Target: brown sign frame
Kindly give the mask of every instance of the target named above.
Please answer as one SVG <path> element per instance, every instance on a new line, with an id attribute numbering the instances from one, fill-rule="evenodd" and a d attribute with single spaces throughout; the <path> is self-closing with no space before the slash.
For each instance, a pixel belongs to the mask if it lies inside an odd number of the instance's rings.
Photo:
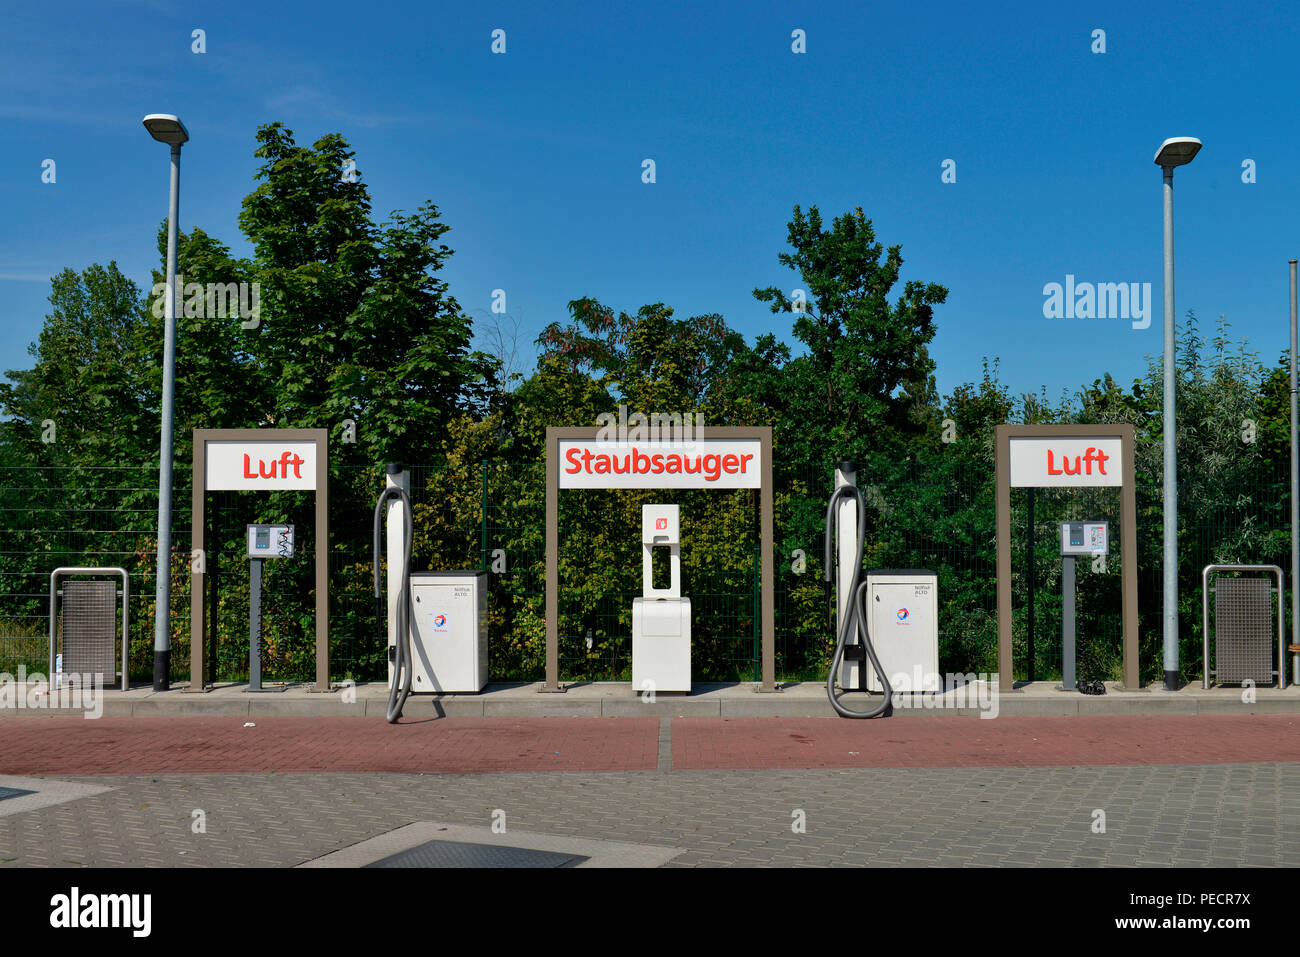
<path id="1" fill-rule="evenodd" d="M 1010 443 L 1013 438 L 1100 438 L 1121 440 L 1123 477 L 1121 485 L 1122 644 L 1124 690 L 1141 690 L 1139 677 L 1135 479 L 1135 427 L 1131 424 L 1106 425 L 1000 425 L 996 427 L 996 514 L 997 570 L 998 658 L 1000 693 L 1013 691 L 1010 507 Z"/>
<path id="2" fill-rule="evenodd" d="M 315 572 L 316 674 L 315 691 L 327 692 L 329 688 L 328 638 L 329 608 L 328 574 L 329 538 L 328 508 L 329 474 L 328 470 L 329 434 L 327 429 L 194 429 L 193 434 L 192 538 L 192 547 L 202 558 L 201 562 L 191 561 L 191 668 L 190 691 L 206 691 L 203 677 L 207 635 L 207 622 L 204 614 L 206 565 L 207 557 L 205 551 L 206 447 L 209 442 L 249 441 L 274 442 L 280 441 L 311 442 L 316 446 L 315 505 Z"/>
<path id="3" fill-rule="evenodd" d="M 772 429 L 768 426 L 741 427 L 708 427 L 706 439 L 759 440 L 761 449 L 762 461 L 760 492 L 760 532 L 762 553 L 760 574 L 761 634 L 761 692 L 775 692 L 774 642 L 775 598 L 775 561 L 772 465 Z M 558 657 L 558 445 L 561 440 L 599 440 L 605 430 L 592 427 L 550 427 L 546 429 L 546 537 L 545 578 L 546 676 L 540 692 L 560 692 Z"/>

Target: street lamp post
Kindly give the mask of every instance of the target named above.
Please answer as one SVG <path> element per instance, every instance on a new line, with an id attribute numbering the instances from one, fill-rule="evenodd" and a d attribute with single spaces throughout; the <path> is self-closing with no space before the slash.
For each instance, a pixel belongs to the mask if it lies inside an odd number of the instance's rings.
<path id="1" fill-rule="evenodd" d="M 165 322 L 160 451 L 157 572 L 154 648 L 154 691 L 169 691 L 170 637 L 170 573 L 175 361 L 175 317 L 180 154 L 182 146 L 189 138 L 186 128 L 177 116 L 169 114 L 149 114 L 142 122 L 153 138 L 170 146 L 171 160 L 166 276 Z"/>
<path id="2" fill-rule="evenodd" d="M 1297 260 L 1289 261 L 1290 315 L 1290 450 L 1291 536 L 1292 613 L 1291 644 L 1300 646 L 1300 565 L 1300 496 L 1300 446 L 1297 433 L 1298 423 L 1297 366 Z M 1285 663 L 1279 663 L 1279 673 L 1285 674 Z"/>
<path id="3" fill-rule="evenodd" d="M 1175 360 L 1174 252 L 1173 241 L 1173 172 L 1176 167 L 1190 163 L 1203 145 L 1198 138 L 1176 137 L 1163 141 L 1153 161 L 1163 170 L 1163 203 L 1164 223 L 1163 246 L 1164 312 L 1163 469 L 1163 657 L 1165 688 L 1176 691 L 1179 686 L 1179 669 L 1177 582 L 1178 575 L 1175 386 L 1176 379 Z"/>

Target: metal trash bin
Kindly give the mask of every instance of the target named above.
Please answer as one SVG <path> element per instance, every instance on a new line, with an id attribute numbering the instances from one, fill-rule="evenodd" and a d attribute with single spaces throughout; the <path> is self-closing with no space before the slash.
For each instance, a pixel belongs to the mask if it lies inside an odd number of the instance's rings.
<path id="1" fill-rule="evenodd" d="M 122 609 L 121 614 L 121 688 L 128 691 L 128 621 L 129 579 L 125 568 L 65 567 L 55 569 L 50 578 L 49 663 L 49 678 L 52 686 L 56 679 L 56 650 L 58 643 L 59 596 L 62 595 L 62 674 L 100 680 L 104 686 L 110 685 L 117 670 L 116 647 L 118 582 L 103 579 L 65 582 L 60 590 L 59 579 L 66 576 L 115 575 L 121 578 Z"/>
<path id="2" fill-rule="evenodd" d="M 102 682 L 104 675 L 109 675 L 109 684 L 116 675 L 116 583 L 110 580 L 67 581 L 63 587 L 62 616 L 63 620 L 62 641 L 62 664 L 64 674 L 97 676 Z"/>
<path id="3" fill-rule="evenodd" d="M 1282 571 L 1278 566 L 1208 565 L 1203 571 L 1203 687 L 1208 689 L 1210 674 L 1214 675 L 1217 683 L 1268 685 L 1277 677 L 1279 688 L 1286 687 L 1286 663 L 1284 650 L 1283 585 Z M 1218 577 L 1214 584 L 1214 625 L 1216 666 L 1212 671 L 1208 666 L 1210 625 L 1208 596 L 1210 573 L 1221 571 L 1243 571 L 1270 572 L 1276 579 L 1276 585 L 1265 577 Z M 1273 613 L 1274 594 L 1276 594 L 1278 656 L 1275 668 L 1273 657 Z"/>

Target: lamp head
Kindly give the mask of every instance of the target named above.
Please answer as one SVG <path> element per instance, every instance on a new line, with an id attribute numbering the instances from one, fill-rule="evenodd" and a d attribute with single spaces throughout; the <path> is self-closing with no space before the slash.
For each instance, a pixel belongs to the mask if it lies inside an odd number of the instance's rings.
<path id="1" fill-rule="evenodd" d="M 149 114 L 143 120 L 143 124 L 155 140 L 174 146 L 185 143 L 190 138 L 187 129 L 177 116 L 172 114 Z"/>
<path id="2" fill-rule="evenodd" d="M 1199 139 L 1191 137 L 1176 137 L 1167 139 L 1162 143 L 1156 154 L 1154 162 L 1166 169 L 1188 164 L 1195 157 L 1202 147 L 1202 143 Z"/>

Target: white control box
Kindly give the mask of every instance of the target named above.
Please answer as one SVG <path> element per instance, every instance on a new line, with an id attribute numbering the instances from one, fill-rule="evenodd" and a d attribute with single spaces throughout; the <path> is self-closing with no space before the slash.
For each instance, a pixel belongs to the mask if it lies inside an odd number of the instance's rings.
<path id="1" fill-rule="evenodd" d="M 937 574 L 927 570 L 876 570 L 867 572 L 869 629 L 873 647 L 895 693 L 934 692 L 943 690 L 938 661 L 938 643 Z M 866 661 L 867 690 L 881 692 L 883 688 L 873 667 Z M 852 674 L 842 672 L 841 685 L 846 689 L 857 688 L 856 664 Z"/>
<path id="2" fill-rule="evenodd" d="M 247 558 L 285 558 L 292 557 L 294 549 L 294 525 L 247 525 Z"/>
<path id="3" fill-rule="evenodd" d="M 1081 523 L 1077 522 L 1061 523 L 1061 556 L 1076 555 L 1108 555 L 1108 523 L 1104 522 Z"/>
<path id="4" fill-rule="evenodd" d="M 487 573 L 482 571 L 438 572 L 411 573 L 413 620 L 411 626 L 411 650 L 413 658 L 412 692 L 480 693 L 488 681 L 487 601 Z M 395 648 L 389 643 L 389 686 L 394 681 Z"/>

